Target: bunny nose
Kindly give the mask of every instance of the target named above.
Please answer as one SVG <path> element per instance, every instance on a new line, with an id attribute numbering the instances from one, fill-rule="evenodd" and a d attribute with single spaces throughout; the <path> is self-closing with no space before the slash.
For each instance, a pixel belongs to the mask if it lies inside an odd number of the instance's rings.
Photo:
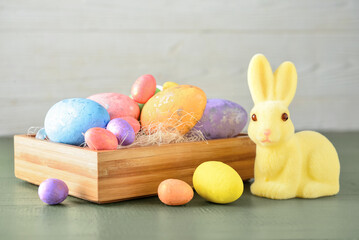
<path id="1" fill-rule="evenodd" d="M 265 131 L 264 129 L 264 135 L 269 136 L 271 134 L 271 130 L 270 129 L 266 129 Z"/>

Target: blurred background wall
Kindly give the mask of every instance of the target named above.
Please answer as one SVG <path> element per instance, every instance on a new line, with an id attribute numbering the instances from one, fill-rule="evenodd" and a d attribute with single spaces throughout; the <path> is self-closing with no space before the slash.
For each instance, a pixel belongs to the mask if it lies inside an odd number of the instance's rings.
<path id="1" fill-rule="evenodd" d="M 59 100 L 74 97 L 84 97 L 101 92 L 117 92 L 129 95 L 132 82 L 141 75 L 149 73 L 155 76 L 159 84 L 169 81 L 198 86 L 204 90 L 209 98 L 225 98 L 241 104 L 248 112 L 253 105 L 247 85 L 246 72 L 250 58 L 256 53 L 265 53 L 274 70 L 282 61 L 289 60 L 295 63 L 298 73 L 298 87 L 296 96 L 290 108 L 296 129 L 313 129 L 337 131 L 359 130 L 359 1 L 352 0 L 250 1 L 226 0 L 217 1 L 201 0 L 185 0 L 177 1 L 155 0 L 130 1 L 118 0 L 63 0 L 59 1 L 37 0 L 0 0 L 0 135 L 11 135 L 17 133 L 25 133 L 30 126 L 42 126 L 47 110 Z"/>

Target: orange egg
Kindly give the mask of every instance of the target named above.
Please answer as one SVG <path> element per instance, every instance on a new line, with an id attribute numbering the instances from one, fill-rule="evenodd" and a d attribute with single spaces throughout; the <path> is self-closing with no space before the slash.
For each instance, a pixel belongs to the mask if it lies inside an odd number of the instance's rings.
<path id="1" fill-rule="evenodd" d="M 115 135 L 111 132 L 103 128 L 95 127 L 96 128 L 91 128 L 85 132 L 85 141 L 88 147 L 93 150 L 113 150 L 117 149 L 118 145 L 118 141 Z"/>
<path id="2" fill-rule="evenodd" d="M 143 104 L 145 103 L 155 94 L 156 90 L 156 82 L 155 78 L 151 75 L 150 74 L 146 74 L 141 76 L 136 80 L 131 89 L 131 94 L 133 99 L 138 103 Z"/>
<path id="3" fill-rule="evenodd" d="M 185 182 L 181 180 L 177 179 L 168 179 L 161 182 L 158 188 L 158 196 L 161 201 L 162 202 L 167 205 L 183 205 L 187 203 L 192 200 L 194 194 L 191 186 Z"/>
<path id="4" fill-rule="evenodd" d="M 135 134 L 139 132 L 140 128 L 140 124 L 139 121 L 132 117 L 128 117 L 130 116 L 126 117 L 120 117 L 129 123 L 133 129 L 135 133 Z"/>
<path id="5" fill-rule="evenodd" d="M 172 132 L 177 131 L 181 134 L 185 134 L 192 129 L 201 118 L 205 109 L 207 101 L 206 95 L 200 88 L 190 85 L 180 85 L 178 86 L 172 87 L 160 92 L 155 95 L 144 105 L 141 115 L 141 125 L 147 132 L 153 133 L 159 130 Z"/>

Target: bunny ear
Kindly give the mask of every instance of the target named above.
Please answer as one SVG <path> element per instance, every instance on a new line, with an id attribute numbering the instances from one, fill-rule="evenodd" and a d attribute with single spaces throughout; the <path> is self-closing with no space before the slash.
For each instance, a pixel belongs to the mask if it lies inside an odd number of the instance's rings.
<path id="1" fill-rule="evenodd" d="M 266 100 L 270 100 L 273 98 L 274 82 L 274 78 L 272 70 L 270 65 L 265 56 L 261 54 L 256 54 L 251 60 L 249 65 L 248 72 L 248 83 L 252 98 L 255 104 Z"/>
<path id="2" fill-rule="evenodd" d="M 293 63 L 289 62 L 283 62 L 277 69 L 274 74 L 275 84 L 274 94 L 276 95 L 273 97 L 277 100 L 280 100 L 285 102 L 288 107 L 290 104 L 295 94 L 297 85 L 297 74 L 296 69 Z"/>

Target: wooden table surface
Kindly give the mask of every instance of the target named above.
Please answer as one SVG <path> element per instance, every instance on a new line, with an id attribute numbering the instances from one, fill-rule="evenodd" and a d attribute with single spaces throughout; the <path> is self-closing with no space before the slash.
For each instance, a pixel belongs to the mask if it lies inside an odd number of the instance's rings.
<path id="1" fill-rule="evenodd" d="M 169 207 L 164 205 L 155 197 L 148 198 L 103 205 L 98 205 L 71 197 L 67 198 L 63 204 L 55 206 L 47 206 L 39 200 L 36 186 L 14 178 L 13 159 L 13 138 L 0 138 L 0 239 L 122 239 L 261 239 L 265 238 L 274 239 L 329 239 L 354 239 L 359 237 L 359 133 L 327 133 L 326 135 L 337 148 L 341 162 L 341 190 L 337 196 L 321 198 L 316 200 L 294 199 L 281 201 L 259 198 L 251 195 L 249 189 L 250 183 L 246 183 L 243 195 L 237 202 L 227 205 L 220 205 L 209 203 L 196 195 L 188 205 L 179 207 Z"/>

